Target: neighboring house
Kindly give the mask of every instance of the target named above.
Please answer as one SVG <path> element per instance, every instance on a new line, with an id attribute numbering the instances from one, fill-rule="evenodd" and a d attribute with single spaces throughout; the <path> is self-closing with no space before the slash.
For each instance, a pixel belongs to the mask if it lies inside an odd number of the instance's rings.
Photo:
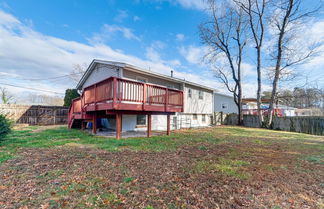
<path id="1" fill-rule="evenodd" d="M 257 103 L 255 98 L 246 98 L 242 99 L 242 101 L 243 105 L 242 106 L 242 111 L 244 115 L 256 115 L 258 114 L 257 107 Z M 291 107 L 284 105 L 279 104 L 275 104 L 274 107 L 274 114 L 275 114 L 280 117 L 285 116 L 296 116 L 295 112 L 297 109 L 298 108 Z M 263 98 L 261 107 L 263 115 L 267 115 L 268 114 L 269 104 L 270 99 L 264 99 Z"/>
<path id="2" fill-rule="evenodd" d="M 96 110 L 101 111 L 107 110 L 101 118 L 100 124 L 106 128 L 114 130 L 119 127 L 116 127 L 118 116 L 114 117 L 116 111 L 123 110 L 121 121 L 122 131 L 145 130 L 149 127 L 153 130 L 167 130 L 171 122 L 171 129 L 198 127 L 204 127 L 210 125 L 213 112 L 213 95 L 214 89 L 198 84 L 181 79 L 176 78 L 145 70 L 125 63 L 97 60 L 93 60 L 77 85 L 77 88 L 82 95 L 90 97 L 88 91 L 96 86 L 97 89 L 101 85 L 100 81 L 106 80 L 111 83 L 109 87 L 104 87 L 106 92 L 112 95 L 98 108 L 90 111 L 86 111 L 87 117 L 89 121 Z M 86 99 L 83 105 L 81 100 L 81 106 L 86 110 L 92 106 L 96 106 L 98 102 L 87 105 Z M 112 83 L 112 78 L 118 78 L 117 90 L 114 90 L 114 83 Z M 112 98 L 117 93 L 116 100 Z M 113 95 L 112 90 L 118 91 Z M 117 106 L 110 107 L 112 103 Z M 109 107 L 109 111 L 103 107 Z M 143 88 L 148 89 L 143 92 Z M 149 121 L 151 121 L 151 125 L 148 125 Z M 166 105 L 165 101 L 168 101 Z"/>
<path id="3" fill-rule="evenodd" d="M 305 108 L 303 109 L 297 109 L 295 110 L 296 116 L 323 116 L 324 114 L 324 113 L 323 109 L 317 108 Z"/>
<path id="4" fill-rule="evenodd" d="M 226 95 L 219 93 L 215 92 L 214 95 L 214 112 L 232 113 L 238 113 L 238 109 L 236 104 L 235 104 L 233 96 Z"/>

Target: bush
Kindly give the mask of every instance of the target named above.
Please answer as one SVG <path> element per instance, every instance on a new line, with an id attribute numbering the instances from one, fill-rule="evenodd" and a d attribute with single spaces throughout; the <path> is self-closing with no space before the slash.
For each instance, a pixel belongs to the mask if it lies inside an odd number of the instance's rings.
<path id="1" fill-rule="evenodd" d="M 5 115 L 0 114 L 0 141 L 4 140 L 4 138 L 11 130 L 11 122 L 7 117 L 6 119 Z"/>
<path id="2" fill-rule="evenodd" d="M 71 104 L 73 99 L 74 99 L 80 96 L 77 90 L 75 89 L 67 89 L 65 93 L 64 101 L 64 105 L 62 106 L 69 107 L 70 107 Z"/>

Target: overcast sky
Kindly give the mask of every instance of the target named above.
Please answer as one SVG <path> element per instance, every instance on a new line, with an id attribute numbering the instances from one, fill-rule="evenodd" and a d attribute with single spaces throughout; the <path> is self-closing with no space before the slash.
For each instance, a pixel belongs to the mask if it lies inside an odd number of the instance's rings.
<path id="1" fill-rule="evenodd" d="M 87 65 L 94 59 L 100 59 L 124 62 L 154 71 L 169 75 L 172 68 L 175 72 L 175 76 L 215 88 L 221 92 L 227 93 L 225 88 L 214 78 L 210 69 L 201 63 L 201 59 L 206 49 L 199 40 L 197 25 L 207 18 L 203 3 L 198 0 L 127 0 L 123 1 L 111 0 L 92 0 L 86 1 L 68 0 L 12 0 L 8 1 L 0 0 L 0 87 L 7 87 L 13 94 L 20 95 L 30 92 L 62 95 L 66 88 L 74 88 L 77 83 L 67 78 L 47 79 L 70 74 L 76 64 Z M 297 67 L 302 76 L 291 85 L 302 85 L 306 80 L 311 84 L 323 87 L 324 79 L 324 54 L 322 50 L 319 56 L 304 65 Z M 302 34 L 301 39 L 324 40 L 324 21 L 322 10 L 317 17 L 312 19 L 305 25 L 308 31 Z M 253 59 L 247 59 L 244 63 L 245 96 L 254 96 L 256 87 Z M 4 84 L 26 87 L 25 89 L 8 86 Z M 34 91 L 30 89 L 41 89 L 49 92 Z M 269 84 L 265 83 L 264 90 L 269 89 Z"/>

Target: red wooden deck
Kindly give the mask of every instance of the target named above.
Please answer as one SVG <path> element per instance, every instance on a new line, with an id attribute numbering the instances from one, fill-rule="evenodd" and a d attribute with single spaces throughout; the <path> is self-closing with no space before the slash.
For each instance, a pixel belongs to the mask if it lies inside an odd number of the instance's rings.
<path id="1" fill-rule="evenodd" d="M 149 115 L 156 114 L 166 114 L 168 115 L 177 112 L 183 112 L 183 91 L 168 88 L 156 85 L 143 83 L 130 80 L 113 77 L 109 78 L 85 88 L 82 94 L 79 98 L 74 99 L 69 110 L 69 127 L 71 128 L 75 120 L 93 120 L 93 118 L 99 114 L 109 115 L 120 114 L 145 114 Z"/>

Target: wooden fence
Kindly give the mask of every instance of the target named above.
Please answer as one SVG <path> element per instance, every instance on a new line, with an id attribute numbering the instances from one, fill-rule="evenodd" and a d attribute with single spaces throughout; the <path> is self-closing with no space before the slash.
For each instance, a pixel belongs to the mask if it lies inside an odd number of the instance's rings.
<path id="1" fill-rule="evenodd" d="M 32 125 L 56 125 L 67 124 L 68 114 L 68 108 L 60 106 L 50 106 L 30 105 L 26 105 L 6 104 L 0 104 L 0 113 L 5 114 L 9 118 L 13 120 L 17 123 L 20 123 Z"/>
<path id="2" fill-rule="evenodd" d="M 304 133 L 316 135 L 324 135 L 324 117 L 322 116 L 297 116 L 293 117 L 274 117 L 273 122 L 271 128 L 275 130 L 280 130 L 287 131 Z M 243 122 L 245 127 L 258 127 L 259 125 L 258 120 L 258 116 L 254 115 L 244 115 L 244 120 Z M 237 117 L 236 113 L 231 115 L 227 115 L 224 124 L 229 125 L 237 125 Z"/>

